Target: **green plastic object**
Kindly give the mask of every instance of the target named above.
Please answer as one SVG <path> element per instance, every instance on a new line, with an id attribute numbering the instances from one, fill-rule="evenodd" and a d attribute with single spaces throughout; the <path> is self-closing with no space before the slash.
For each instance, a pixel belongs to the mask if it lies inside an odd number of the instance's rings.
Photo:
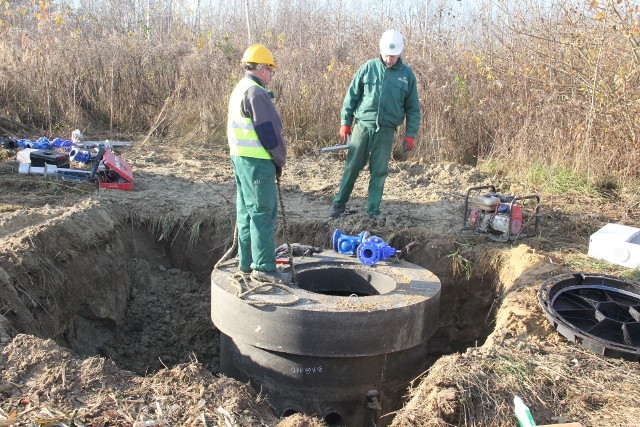
<path id="1" fill-rule="evenodd" d="M 531 413 L 529 409 L 520 397 L 514 395 L 514 411 L 520 427 L 531 427 L 536 426 Z"/>

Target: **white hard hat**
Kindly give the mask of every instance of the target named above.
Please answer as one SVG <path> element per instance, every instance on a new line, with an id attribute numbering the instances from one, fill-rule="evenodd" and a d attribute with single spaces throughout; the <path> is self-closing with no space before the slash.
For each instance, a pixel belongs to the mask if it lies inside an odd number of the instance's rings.
<path id="1" fill-rule="evenodd" d="M 403 38 L 399 31 L 391 29 L 384 32 L 380 40 L 379 46 L 381 55 L 400 55 L 404 47 Z"/>

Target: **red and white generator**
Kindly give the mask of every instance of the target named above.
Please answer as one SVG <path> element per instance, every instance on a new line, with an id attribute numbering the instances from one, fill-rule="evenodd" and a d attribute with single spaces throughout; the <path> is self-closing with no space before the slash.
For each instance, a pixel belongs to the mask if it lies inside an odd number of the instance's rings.
<path id="1" fill-rule="evenodd" d="M 463 230 L 472 230 L 479 233 L 485 233 L 493 240 L 504 242 L 539 234 L 540 222 L 540 197 L 536 195 L 518 196 L 498 194 L 494 185 L 473 187 L 466 191 Z"/>

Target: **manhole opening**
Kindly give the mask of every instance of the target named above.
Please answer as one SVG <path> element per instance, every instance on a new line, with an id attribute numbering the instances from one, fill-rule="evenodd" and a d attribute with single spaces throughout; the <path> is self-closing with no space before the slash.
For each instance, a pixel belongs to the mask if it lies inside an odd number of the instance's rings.
<path id="1" fill-rule="evenodd" d="M 292 416 L 298 413 L 300 413 L 296 410 L 291 408 L 284 410 L 281 416 L 281 418 L 284 418 Z"/>
<path id="2" fill-rule="evenodd" d="M 298 273 L 298 286 L 302 289 L 312 292 L 326 295 L 339 296 L 370 296 L 384 294 L 395 290 L 395 281 L 388 276 L 376 272 L 369 269 L 351 269 L 335 267 L 305 270 Z"/>
<path id="3" fill-rule="evenodd" d="M 343 424 L 343 419 L 341 415 L 335 412 L 334 412 L 327 414 L 324 418 L 324 422 L 330 427 L 335 427 L 342 426 Z"/>

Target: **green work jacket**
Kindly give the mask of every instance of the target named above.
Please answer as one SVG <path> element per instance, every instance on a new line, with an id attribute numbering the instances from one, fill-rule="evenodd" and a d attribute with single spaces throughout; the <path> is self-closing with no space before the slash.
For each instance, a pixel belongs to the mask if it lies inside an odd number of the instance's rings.
<path id="1" fill-rule="evenodd" d="M 341 114 L 341 124 L 351 126 L 354 119 L 368 127 L 376 129 L 383 128 L 395 128 L 402 124 L 406 116 L 406 136 L 416 137 L 420 123 L 420 105 L 418 95 L 416 78 L 411 68 L 403 63 L 400 58 L 394 66 L 386 67 L 380 58 L 367 61 L 355 74 L 345 97 Z"/>

